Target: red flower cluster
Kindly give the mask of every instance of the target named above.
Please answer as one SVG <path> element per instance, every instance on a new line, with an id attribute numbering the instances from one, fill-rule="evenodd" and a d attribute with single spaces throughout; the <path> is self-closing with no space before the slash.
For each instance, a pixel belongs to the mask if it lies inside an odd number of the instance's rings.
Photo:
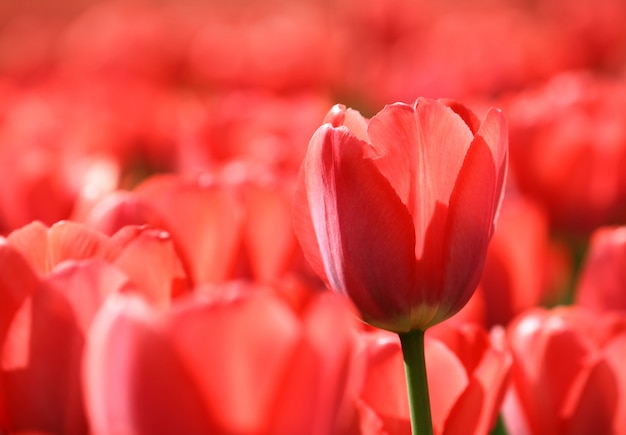
<path id="1" fill-rule="evenodd" d="M 0 5 L 0 434 L 81 435 L 221 434 L 404 435 L 412 431 L 403 364 L 402 334 L 426 330 L 424 345 L 434 434 L 626 434 L 626 121 L 626 3 L 618 0 L 490 1 L 317 0 L 236 2 L 91 0 L 33 1 Z"/>

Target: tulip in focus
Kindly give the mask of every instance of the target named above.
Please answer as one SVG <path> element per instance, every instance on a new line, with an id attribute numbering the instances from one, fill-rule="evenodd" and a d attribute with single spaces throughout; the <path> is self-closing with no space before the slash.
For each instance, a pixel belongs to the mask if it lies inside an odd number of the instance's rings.
<path id="1" fill-rule="evenodd" d="M 508 151 L 506 122 L 501 111 L 490 109 L 482 123 L 469 109 L 455 102 L 420 98 L 412 105 L 398 103 L 387 106 L 369 121 L 353 110 L 335 106 L 312 138 L 303 165 L 294 207 L 294 222 L 296 233 L 309 262 L 330 288 L 351 298 L 367 323 L 396 332 L 423 330 L 450 317 L 465 305 L 478 284 L 503 193 Z"/>

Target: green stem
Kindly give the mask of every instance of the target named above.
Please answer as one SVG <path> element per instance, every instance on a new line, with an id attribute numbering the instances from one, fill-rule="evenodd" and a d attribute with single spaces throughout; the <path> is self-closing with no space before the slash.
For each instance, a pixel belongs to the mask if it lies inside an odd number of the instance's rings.
<path id="1" fill-rule="evenodd" d="M 399 333 L 403 354 L 410 409 L 412 433 L 414 435 L 433 435 L 430 404 L 426 371 L 424 345 L 424 331 L 418 330 L 414 330 L 407 333 Z"/>

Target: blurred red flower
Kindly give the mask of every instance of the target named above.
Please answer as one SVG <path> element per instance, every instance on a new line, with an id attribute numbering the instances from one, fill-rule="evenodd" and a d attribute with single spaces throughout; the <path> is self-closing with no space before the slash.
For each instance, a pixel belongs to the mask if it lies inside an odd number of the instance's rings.
<path id="1" fill-rule="evenodd" d="M 599 311 L 605 311 L 618 310 L 626 313 L 626 227 L 605 227 L 597 229 L 591 236 L 589 248 L 579 278 L 575 292 L 575 304 Z"/>
<path id="2" fill-rule="evenodd" d="M 626 427 L 626 373 L 622 367 L 626 356 L 626 318 L 599 315 L 578 307 L 562 307 L 551 310 L 537 308 L 523 313 L 508 328 L 508 339 L 514 358 L 511 387 L 503 407 L 503 415 L 506 426 L 510 434 L 586 434 L 590 433 L 623 434 Z"/>
<path id="3" fill-rule="evenodd" d="M 503 103 L 511 120 L 511 166 L 520 191 L 534 199 L 549 212 L 551 227 L 561 231 L 586 235 L 599 225 L 622 223 L 626 218 L 626 127 L 623 114 L 626 110 L 626 85 L 624 80 L 601 78 L 587 72 L 560 74 L 542 86 L 521 92 Z"/>
<path id="4" fill-rule="evenodd" d="M 368 122 L 356 111 L 335 107 L 328 115 L 329 122 L 320 127 L 311 139 L 302 170 L 294 205 L 294 222 L 296 233 L 309 262 L 330 288 L 351 298 L 367 323 L 397 332 L 427 328 L 451 316 L 463 307 L 474 291 L 478 283 L 502 195 L 507 163 L 508 146 L 506 124 L 501 112 L 491 109 L 482 123 L 465 107 L 454 102 L 418 99 L 413 106 L 400 103 L 387 106 Z"/>
<path id="5" fill-rule="evenodd" d="M 354 378 L 360 374 L 352 368 L 356 339 L 352 313 L 344 302 L 330 293 L 321 293 L 296 313 L 276 293 L 257 287 L 248 287 L 239 282 L 221 286 L 218 291 L 205 292 L 200 288 L 189 298 L 181 299 L 170 311 L 160 314 L 136 298 L 122 295 L 110 299 L 100 312 L 89 337 L 85 368 L 87 405 L 95 434 L 127 433 L 131 434 L 282 433 L 340 434 L 351 429 L 353 405 L 359 383 Z"/>
<path id="6" fill-rule="evenodd" d="M 161 310 L 170 305 L 171 300 L 187 291 L 186 278 L 169 236 L 161 230 L 145 227 L 125 227 L 110 237 L 77 223 L 59 222 L 50 227 L 34 222 L 13 232 L 5 239 L 0 239 L 0 313 L 0 429 L 9 431 L 36 430 L 78 435 L 88 433 L 89 422 L 84 410 L 81 368 L 84 348 L 92 318 L 110 294 L 129 292 L 140 296 L 156 310 Z"/>
<path id="7" fill-rule="evenodd" d="M 84 411 L 81 375 L 81 364 L 86 332 L 90 326 L 93 316 L 108 294 L 133 288 L 128 279 L 119 269 L 98 259 L 69 261 L 60 265 L 48 276 L 40 277 L 20 254 L 8 244 L 0 244 L 0 298 L 3 302 L 0 325 L 0 428 L 11 433 L 27 430 L 80 435 L 88 432 L 88 420 Z"/>
<path id="8" fill-rule="evenodd" d="M 508 193 L 504 200 L 495 232 L 490 243 L 480 284 L 474 296 L 483 300 L 486 326 L 505 325 L 523 310 L 536 306 L 555 303 L 566 288 L 571 271 L 569 254 L 564 247 L 551 240 L 548 218 L 544 210 L 525 197 Z"/>

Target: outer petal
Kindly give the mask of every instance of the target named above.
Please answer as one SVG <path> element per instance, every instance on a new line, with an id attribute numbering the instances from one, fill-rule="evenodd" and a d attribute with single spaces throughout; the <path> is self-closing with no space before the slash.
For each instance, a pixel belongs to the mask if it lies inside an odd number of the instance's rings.
<path id="1" fill-rule="evenodd" d="M 484 264 L 489 242 L 493 233 L 495 209 L 502 192 L 497 187 L 498 175 L 492 154 L 489 147 L 480 136 L 476 136 L 468 153 L 458 177 L 453 194 L 450 199 L 450 208 L 446 224 L 445 253 L 443 257 L 444 277 L 441 295 L 434 295 L 434 300 L 440 300 L 442 307 L 439 320 L 455 313 L 467 302 L 478 285 Z"/>
<path id="2" fill-rule="evenodd" d="M 292 208 L 292 221 L 295 234 L 302 249 L 305 258 L 313 270 L 322 280 L 328 287 L 331 287 L 326 272 L 319 244 L 313 223 L 304 179 L 305 173 L 303 166 L 299 172 Z"/>
<path id="3" fill-rule="evenodd" d="M 415 283 L 414 231 L 411 217 L 392 187 L 370 160 L 363 157 L 365 144 L 352 135 L 345 127 L 333 128 L 327 124 L 318 129 L 311 141 L 304 165 L 304 180 L 314 228 L 327 277 L 332 288 L 342 293 L 348 294 L 368 322 L 399 331 L 412 329 L 409 322 L 410 296 Z"/>
<path id="4" fill-rule="evenodd" d="M 575 435 L 583 435 L 593 433 L 600 433 L 607 434 L 612 433 L 615 416 L 620 393 L 618 387 L 616 376 L 608 363 L 601 358 L 591 362 L 579 376 L 576 383 L 570 387 L 573 391 L 568 399 L 564 404 L 563 415 L 566 421 L 563 428 L 564 433 Z"/>

